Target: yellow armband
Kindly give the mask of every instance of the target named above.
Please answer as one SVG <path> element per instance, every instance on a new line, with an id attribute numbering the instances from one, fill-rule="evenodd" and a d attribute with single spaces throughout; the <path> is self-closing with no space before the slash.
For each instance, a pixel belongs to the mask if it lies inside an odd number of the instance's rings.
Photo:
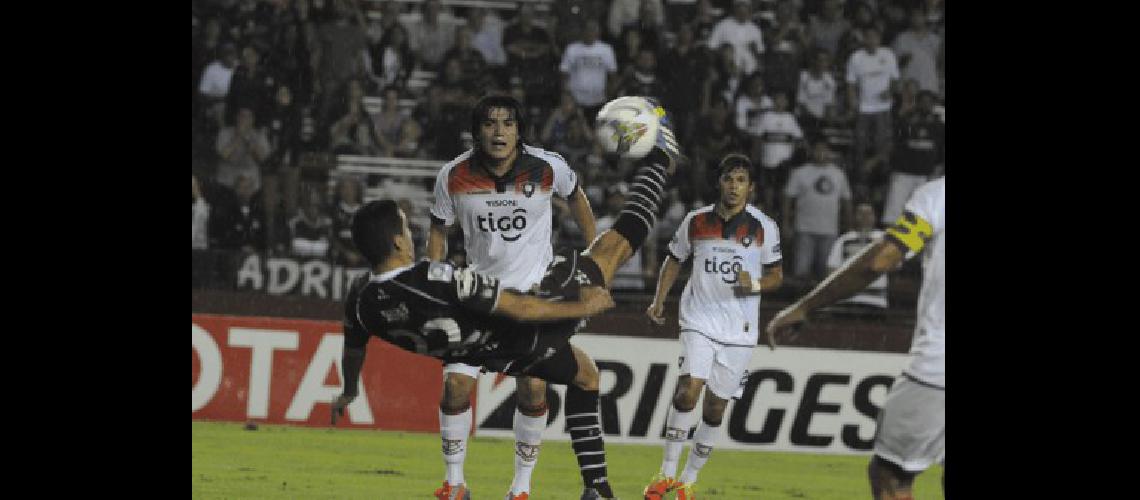
<path id="1" fill-rule="evenodd" d="M 887 234 L 902 243 L 910 252 L 917 253 L 921 251 L 927 242 L 933 235 L 933 229 L 931 224 L 920 217 L 908 211 L 900 216 L 894 225 L 887 230 Z"/>

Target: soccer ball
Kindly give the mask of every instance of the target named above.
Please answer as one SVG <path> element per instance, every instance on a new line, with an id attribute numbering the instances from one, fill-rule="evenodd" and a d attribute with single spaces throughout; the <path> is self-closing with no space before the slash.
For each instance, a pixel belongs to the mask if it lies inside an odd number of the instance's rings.
<path id="1" fill-rule="evenodd" d="M 659 119 L 658 108 L 647 99 L 639 96 L 623 96 L 606 103 L 597 114 L 595 131 L 597 138 L 606 152 L 619 154 L 624 158 L 638 159 L 646 156 L 655 144 L 658 135 Z"/>

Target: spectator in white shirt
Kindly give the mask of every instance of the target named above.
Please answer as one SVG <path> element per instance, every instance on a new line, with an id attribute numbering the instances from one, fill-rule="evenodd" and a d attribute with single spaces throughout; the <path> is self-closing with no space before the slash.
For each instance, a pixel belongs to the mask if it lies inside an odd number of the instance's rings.
<path id="1" fill-rule="evenodd" d="M 880 46 L 880 31 L 874 27 L 865 29 L 863 33 L 864 43 L 863 47 L 853 52 L 848 62 L 846 75 L 848 102 L 857 104 L 850 107 L 849 114 L 855 118 L 855 135 L 853 149 L 853 181 L 857 184 L 866 184 L 876 169 L 883 166 L 890 152 L 891 139 L 893 131 L 891 118 L 892 94 L 896 92 L 900 75 L 894 53 L 888 48 Z M 874 155 L 868 155 L 868 149 L 874 149 Z"/>
<path id="2" fill-rule="evenodd" d="M 818 279 L 827 274 L 827 260 L 832 247 L 840 231 L 842 215 L 844 221 L 851 221 L 851 190 L 845 174 L 834 162 L 826 142 L 818 141 L 814 144 L 812 161 L 797 168 L 791 173 L 784 191 L 782 233 L 795 237 L 793 277 L 799 280 Z"/>
<path id="3" fill-rule="evenodd" d="M 714 50 L 725 44 L 733 45 L 737 65 L 741 68 L 745 75 L 749 75 L 757 71 L 765 49 L 761 28 L 752 21 L 751 3 L 747 0 L 735 0 L 733 4 L 733 15 L 723 19 L 715 25 L 708 41 L 709 48 Z"/>
<path id="4" fill-rule="evenodd" d="M 811 69 L 801 71 L 798 91 L 796 95 L 797 105 L 797 117 L 806 134 L 813 137 L 819 130 L 828 112 L 828 108 L 834 108 L 836 101 L 837 84 L 830 70 L 831 58 L 828 52 L 821 49 L 816 52 L 812 61 Z"/>
<path id="5" fill-rule="evenodd" d="M 746 91 L 737 97 L 735 104 L 735 123 L 738 129 L 750 134 L 758 134 L 761 115 L 774 107 L 773 100 L 764 93 L 764 81 L 760 74 L 750 78 L 745 87 Z"/>
<path id="6" fill-rule="evenodd" d="M 600 107 L 606 102 L 608 81 L 615 76 L 618 69 L 613 48 L 607 43 L 598 39 L 600 27 L 597 21 L 591 20 L 586 23 L 582 41 L 572 43 L 566 49 L 561 60 L 560 69 L 564 78 L 564 88 L 568 88 L 577 104 L 583 108 L 583 113 L 592 121 Z"/>
<path id="7" fill-rule="evenodd" d="M 785 92 L 774 92 L 773 97 L 774 108 L 762 115 L 756 128 L 748 131 L 759 140 L 753 142 L 752 157 L 759 157 L 761 166 L 759 170 L 760 186 L 764 195 L 763 202 L 767 207 L 774 208 L 778 205 L 775 196 L 779 191 L 779 187 L 784 185 L 788 170 L 785 164 L 792 157 L 803 138 L 803 133 L 795 117 L 789 110 L 789 100 Z"/>

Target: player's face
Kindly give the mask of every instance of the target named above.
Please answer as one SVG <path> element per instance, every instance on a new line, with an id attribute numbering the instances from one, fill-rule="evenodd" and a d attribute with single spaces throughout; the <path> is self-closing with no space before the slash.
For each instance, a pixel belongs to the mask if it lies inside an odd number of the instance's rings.
<path id="1" fill-rule="evenodd" d="M 481 124 L 480 133 L 480 141 L 481 149 L 492 158 L 498 160 L 506 160 L 516 153 L 519 135 L 517 121 L 512 111 L 506 108 L 491 108 Z"/>
<path id="2" fill-rule="evenodd" d="M 748 202 L 752 193 L 754 187 L 749 175 L 746 171 L 740 168 L 736 168 L 722 174 L 719 180 L 719 184 L 721 195 L 721 203 L 728 208 L 736 208 L 742 206 Z"/>

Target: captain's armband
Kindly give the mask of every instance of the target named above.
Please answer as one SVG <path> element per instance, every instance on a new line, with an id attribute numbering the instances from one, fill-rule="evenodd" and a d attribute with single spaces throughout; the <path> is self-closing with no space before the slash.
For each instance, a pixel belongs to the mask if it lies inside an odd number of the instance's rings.
<path id="1" fill-rule="evenodd" d="M 933 227 L 929 222 L 906 210 L 897 220 L 895 224 L 886 231 L 887 235 L 891 238 L 902 244 L 911 253 L 917 253 L 921 251 L 933 235 Z"/>

